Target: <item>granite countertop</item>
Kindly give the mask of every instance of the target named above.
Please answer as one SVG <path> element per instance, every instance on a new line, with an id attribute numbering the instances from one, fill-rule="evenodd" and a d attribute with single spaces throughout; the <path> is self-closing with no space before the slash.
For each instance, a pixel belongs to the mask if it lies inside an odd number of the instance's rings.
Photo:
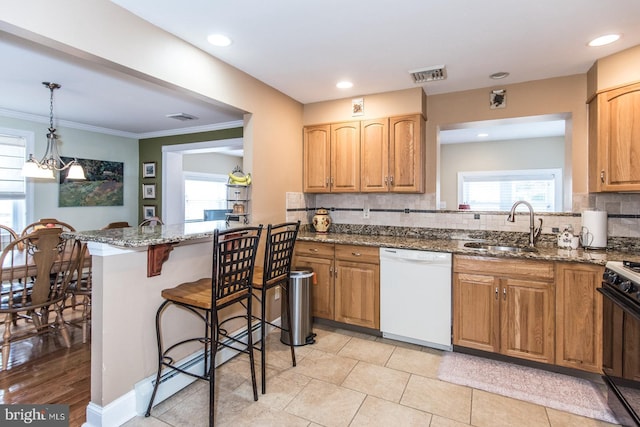
<path id="1" fill-rule="evenodd" d="M 201 239 L 212 238 L 215 230 L 224 230 L 238 228 L 240 226 L 229 226 L 223 221 L 208 221 L 204 222 L 199 222 L 169 225 L 162 225 L 120 228 L 105 230 L 98 230 L 67 232 L 62 233 L 62 238 L 74 238 L 82 241 L 91 242 L 104 243 L 116 246 L 131 248 L 170 243 L 176 243 Z"/>
<path id="2" fill-rule="evenodd" d="M 438 252 L 449 252 L 455 254 L 541 260 L 577 262 L 604 265 L 608 261 L 615 261 L 628 260 L 640 262 L 640 254 L 633 252 L 627 252 L 612 250 L 586 250 L 582 249 L 574 250 L 561 249 L 552 244 L 540 244 L 536 246 L 538 252 L 518 252 L 490 251 L 467 248 L 463 245 L 470 240 L 427 238 L 421 238 L 402 236 L 372 235 L 340 233 L 331 233 L 323 234 L 307 231 L 301 231 L 298 235 L 298 240 L 305 241 L 370 246 L 433 251 Z"/>
<path id="3" fill-rule="evenodd" d="M 630 260 L 640 262 L 640 252 L 616 250 L 574 250 L 560 249 L 554 244 L 547 242 L 537 244 L 537 252 L 521 252 L 489 251 L 463 247 L 465 242 L 471 241 L 461 238 L 449 238 L 436 234 L 430 234 L 414 236 L 400 235 L 384 235 L 369 233 L 337 232 L 322 234 L 303 229 L 298 233 L 298 240 L 305 241 L 420 250 L 469 255 L 556 261 L 578 262 L 604 265 L 608 261 Z M 215 229 L 224 230 L 241 227 L 237 225 L 228 226 L 223 220 L 191 223 L 122 228 L 118 229 L 63 232 L 62 236 L 66 238 L 74 238 L 82 241 L 103 243 L 121 247 L 135 248 L 168 243 L 178 243 L 187 241 L 211 238 Z"/>

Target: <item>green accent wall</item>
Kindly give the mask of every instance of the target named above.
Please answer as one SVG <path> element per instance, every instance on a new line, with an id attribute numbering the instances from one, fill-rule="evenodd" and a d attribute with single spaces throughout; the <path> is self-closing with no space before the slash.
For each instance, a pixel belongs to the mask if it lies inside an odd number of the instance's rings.
<path id="1" fill-rule="evenodd" d="M 156 215 L 162 218 L 162 214 L 161 210 L 162 204 L 162 147 L 165 146 L 203 142 L 239 138 L 243 138 L 243 127 L 234 128 L 180 135 L 141 139 L 139 141 L 139 190 L 138 213 L 138 224 L 142 219 L 143 214 L 142 211 L 142 205 L 156 205 Z M 156 200 L 142 199 L 142 184 L 151 184 L 156 183 Z M 142 164 L 149 162 L 156 162 L 156 178 L 142 178 L 143 169 Z"/>

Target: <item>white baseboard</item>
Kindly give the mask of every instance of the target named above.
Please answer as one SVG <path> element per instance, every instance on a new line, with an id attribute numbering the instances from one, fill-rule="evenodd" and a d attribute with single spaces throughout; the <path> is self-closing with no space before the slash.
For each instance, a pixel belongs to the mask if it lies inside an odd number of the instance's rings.
<path id="1" fill-rule="evenodd" d="M 103 407 L 91 402 L 86 408 L 87 420 L 83 427 L 112 427 L 119 426 L 136 416 L 143 416 L 146 411 L 157 375 L 153 374 L 135 384 L 134 389 Z M 154 406 L 162 402 L 193 382 L 197 378 L 168 369 L 161 377 L 161 383 L 158 388 L 154 402 Z M 190 372 L 202 373 L 204 369 L 204 362 L 203 351 L 199 351 L 179 361 L 178 366 Z M 216 353 L 215 365 L 219 366 L 235 356 L 237 352 L 224 347 Z M 245 327 L 234 332 L 233 337 L 245 343 L 247 335 Z M 253 342 L 261 341 L 260 324 L 256 322 L 253 326 Z M 280 317 L 271 323 L 280 324 Z M 272 328 L 267 325 L 269 333 Z"/>

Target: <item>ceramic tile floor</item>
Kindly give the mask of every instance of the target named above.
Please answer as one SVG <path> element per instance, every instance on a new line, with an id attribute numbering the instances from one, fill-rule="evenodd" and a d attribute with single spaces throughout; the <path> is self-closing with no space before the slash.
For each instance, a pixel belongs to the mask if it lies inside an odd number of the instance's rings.
<path id="1" fill-rule="evenodd" d="M 216 372 L 216 426 L 351 426 L 398 426 L 458 427 L 463 426 L 491 427 L 508 426 L 582 427 L 611 426 L 607 423 L 574 415 L 549 408 L 438 380 L 437 373 L 442 352 L 435 350 L 321 325 L 313 325 L 317 336 L 316 344 L 296 348 L 297 366 L 291 367 L 289 348 L 279 342 L 279 334 L 273 333 L 268 336 L 267 369 L 267 393 L 254 402 L 252 397 L 248 356 L 239 356 L 219 367 Z M 197 381 L 153 409 L 151 418 L 137 417 L 126 423 L 125 427 L 177 427 L 204 426 L 208 424 L 207 414 L 208 382 Z M 259 382 L 259 361 L 256 353 L 257 373 Z"/>

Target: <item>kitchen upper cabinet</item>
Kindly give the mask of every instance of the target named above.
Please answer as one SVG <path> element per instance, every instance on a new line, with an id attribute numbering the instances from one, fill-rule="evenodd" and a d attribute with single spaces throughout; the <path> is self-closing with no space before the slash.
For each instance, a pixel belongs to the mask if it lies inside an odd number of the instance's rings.
<path id="1" fill-rule="evenodd" d="M 330 146 L 331 132 L 330 125 L 305 126 L 303 134 L 303 179 L 304 191 L 313 193 L 330 191 L 330 171 L 331 163 Z"/>
<path id="2" fill-rule="evenodd" d="M 389 119 L 382 119 L 370 120 L 361 122 L 361 188 L 362 192 L 389 192 Z"/>
<path id="3" fill-rule="evenodd" d="M 294 263 L 295 267 L 307 267 L 312 268 L 316 275 L 314 279 L 311 291 L 312 307 L 312 315 L 316 317 L 379 330 L 379 317 L 380 313 L 379 304 L 379 250 L 375 247 L 369 247 L 349 245 L 336 245 L 325 243 L 298 241 L 295 248 Z"/>
<path id="4" fill-rule="evenodd" d="M 596 290 L 600 286 L 604 270 L 602 266 L 575 263 L 565 263 L 557 262 L 556 267 L 556 364 L 567 367 L 600 373 L 602 366 L 602 297 Z"/>
<path id="5" fill-rule="evenodd" d="M 395 117 L 390 118 L 389 125 L 390 130 L 389 137 L 389 191 L 393 192 L 414 193 L 424 193 L 425 145 L 425 138 L 424 121 L 421 115 L 411 115 L 413 116 Z"/>
<path id="6" fill-rule="evenodd" d="M 640 138 L 640 82 L 600 93 L 589 103 L 589 191 L 594 192 L 639 191 L 640 189 Z"/>
<path id="7" fill-rule="evenodd" d="M 554 335 L 555 331 L 554 314 L 554 272 L 553 263 L 540 261 L 514 260 L 486 257 L 454 256 L 453 298 L 454 302 L 453 341 L 455 345 L 463 346 L 546 363 L 554 363 Z"/>
<path id="8" fill-rule="evenodd" d="M 315 193 L 338 192 L 385 192 L 418 193 L 424 192 L 425 144 L 425 130 L 423 116 L 414 115 L 326 125 L 308 126 L 304 128 L 304 161 L 303 183 L 305 192 Z"/>
<path id="9" fill-rule="evenodd" d="M 303 183 L 305 192 L 314 193 L 343 192 L 359 192 L 360 178 L 360 122 L 348 122 L 328 125 L 308 126 L 304 128 L 303 137 Z"/>
<path id="10" fill-rule="evenodd" d="M 332 192 L 358 192 L 360 189 L 360 122 L 346 122 L 348 123 L 331 124 L 331 148 L 330 152 L 331 160 L 331 171 L 330 186 Z"/>

